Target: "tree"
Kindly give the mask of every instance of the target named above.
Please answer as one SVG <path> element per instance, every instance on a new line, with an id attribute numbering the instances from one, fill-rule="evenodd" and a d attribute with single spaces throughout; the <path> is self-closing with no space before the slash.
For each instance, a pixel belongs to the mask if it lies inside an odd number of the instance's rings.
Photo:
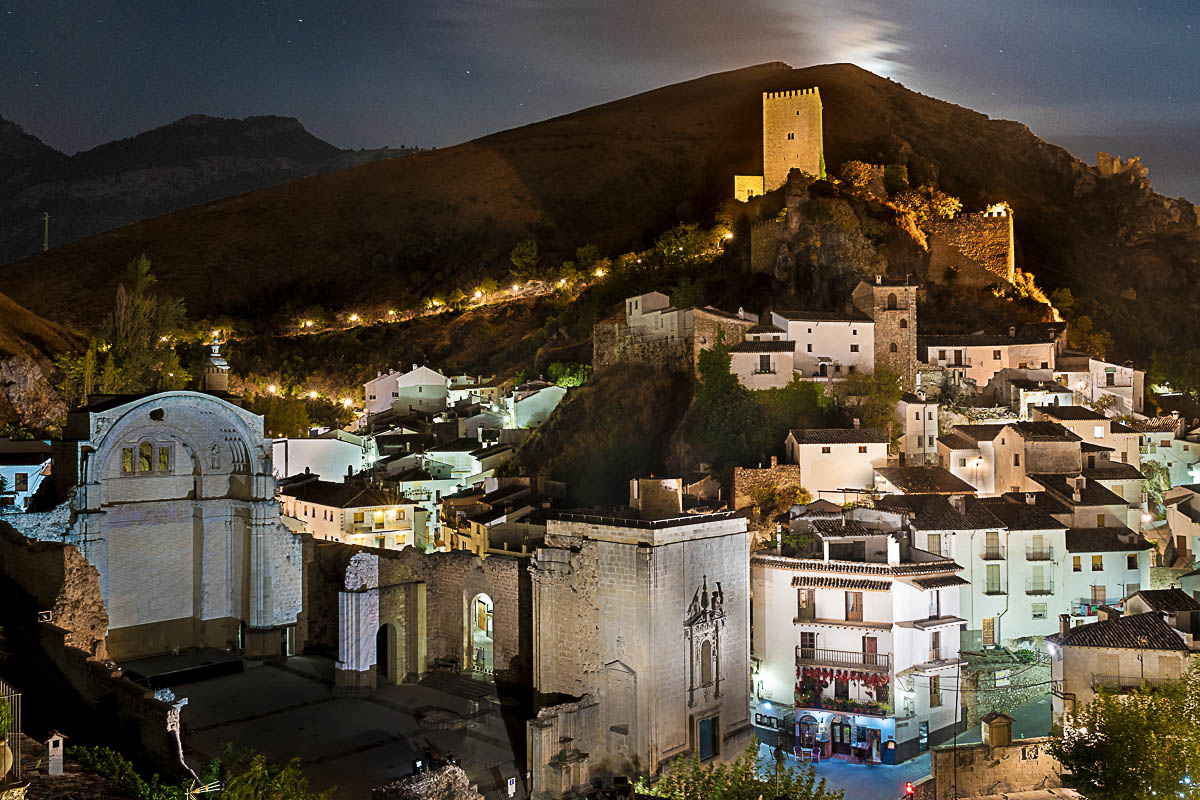
<path id="1" fill-rule="evenodd" d="M 905 165 L 897 164 L 890 164 L 885 166 L 883 179 L 884 181 L 884 187 L 889 196 L 893 196 L 909 188 L 907 168 Z"/>
<path id="2" fill-rule="evenodd" d="M 539 254 L 537 242 L 527 239 L 517 243 L 510 252 L 509 259 L 512 266 L 511 274 L 514 279 L 521 280 L 526 280 L 537 277 L 539 265 Z"/>
<path id="3" fill-rule="evenodd" d="M 877 368 L 873 374 L 858 372 L 850 373 L 844 380 L 833 385 L 832 392 L 835 402 L 848 421 L 858 419 L 861 427 L 886 429 L 890 426 L 894 410 L 902 393 L 900 375 L 883 368 Z"/>
<path id="4" fill-rule="evenodd" d="M 1163 511 L 1163 493 L 1172 487 L 1169 470 L 1163 463 L 1147 459 L 1141 461 L 1140 468 L 1146 479 L 1144 484 L 1150 504 L 1150 509 L 1156 514 L 1162 515 Z"/>
<path id="5" fill-rule="evenodd" d="M 944 218 L 951 218 L 961 210 L 961 201 L 956 197 L 947 194 L 931 184 L 925 184 L 915 189 L 908 189 L 892 194 L 892 204 L 901 209 L 911 211 L 918 225 L 926 228 L 932 220 Z"/>
<path id="6" fill-rule="evenodd" d="M 703 765 L 696 754 L 678 759 L 666 768 L 662 777 L 655 782 L 639 781 L 638 790 L 649 795 L 677 800 L 757 800 L 764 797 L 787 798 L 791 800 L 842 800 L 845 792 L 827 788 L 825 778 L 818 778 L 811 763 L 791 769 L 784 760 L 758 756 L 758 744 L 755 740 L 730 764 L 707 763 Z"/>
<path id="7" fill-rule="evenodd" d="M 247 410 L 264 417 L 264 431 L 267 435 L 285 438 L 299 438 L 307 436 L 311 423 L 306 400 L 281 395 L 269 394 L 267 395 L 251 395 L 246 404 Z"/>
<path id="8" fill-rule="evenodd" d="M 873 171 L 870 165 L 862 161 L 852 160 L 843 163 L 839 171 L 841 179 L 853 189 L 857 191 L 864 191 L 870 184 L 873 178 Z"/>
<path id="9" fill-rule="evenodd" d="M 1073 785 L 1090 800 L 1149 800 L 1166 797 L 1195 800 L 1200 797 L 1200 748 L 1200 672 L 1194 664 L 1185 677 L 1177 683 L 1120 694 L 1102 691 L 1089 703 L 1076 711 L 1063 726 L 1052 731 L 1049 751 L 1073 775 Z"/>
<path id="10" fill-rule="evenodd" d="M 573 362 L 552 362 L 546 370 L 550 381 L 560 387 L 572 388 L 583 385 L 591 374 L 592 370 L 592 365 Z"/>
<path id="11" fill-rule="evenodd" d="M 719 330 L 714 347 L 700 351 L 698 362 L 698 380 L 687 432 L 688 440 L 703 450 L 717 464 L 750 462 L 759 454 L 757 433 L 762 430 L 765 416 L 761 407 L 730 370 L 731 361 L 729 345 L 725 342 L 724 330 Z"/>
<path id="12" fill-rule="evenodd" d="M 1069 347 L 1093 354 L 1102 359 L 1115 347 L 1111 334 L 1106 330 L 1095 325 L 1091 315 L 1079 315 L 1070 322 L 1067 335 Z"/>
<path id="13" fill-rule="evenodd" d="M 170 341 L 170 335 L 184 326 L 186 315 L 183 300 L 173 297 L 160 297 L 153 290 L 158 279 L 152 274 L 150 260 L 142 254 L 128 265 L 124 281 L 118 287 L 114 308 L 108 319 L 107 333 L 110 344 L 108 359 L 113 361 L 120 374 L 119 391 L 133 393 L 146 391 L 184 388 L 189 379 Z"/>

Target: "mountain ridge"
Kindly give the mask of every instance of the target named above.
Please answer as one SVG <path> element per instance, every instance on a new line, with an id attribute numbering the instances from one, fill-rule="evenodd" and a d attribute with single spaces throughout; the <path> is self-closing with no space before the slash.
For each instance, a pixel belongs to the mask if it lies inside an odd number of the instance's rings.
<path id="1" fill-rule="evenodd" d="M 679 220 L 706 221 L 731 192 L 733 173 L 755 174 L 761 169 L 760 92 L 818 85 L 824 103 L 826 160 L 832 172 L 845 160 L 906 164 L 914 182 L 935 181 L 974 211 L 1004 200 L 1014 209 L 1019 264 L 1034 271 L 1043 285 L 1072 287 L 1087 306 L 1135 332 L 1118 339 L 1120 355 L 1139 358 L 1169 344 L 1174 332 L 1157 308 L 1166 297 L 1200 300 L 1197 213 L 1192 204 L 1155 194 L 1144 177 L 1130 174 L 1108 177 L 1014 121 L 1000 120 L 919 93 L 848 64 L 794 68 L 772 62 L 694 79 L 412 157 L 309 177 L 151 219 L 10 265 L 12 296 L 54 319 L 88 318 L 107 306 L 121 266 L 142 251 L 150 256 L 163 283 L 182 295 L 197 315 L 231 314 L 248 318 L 274 309 L 281 318 L 313 302 L 340 309 L 399 303 L 414 305 L 431 293 L 470 287 L 472 281 L 505 276 L 508 250 L 520 239 L 534 238 L 548 261 L 567 257 L 588 241 L 611 253 L 641 245 Z M 57 294 L 41 293 L 42 275 L 55 281 Z"/>

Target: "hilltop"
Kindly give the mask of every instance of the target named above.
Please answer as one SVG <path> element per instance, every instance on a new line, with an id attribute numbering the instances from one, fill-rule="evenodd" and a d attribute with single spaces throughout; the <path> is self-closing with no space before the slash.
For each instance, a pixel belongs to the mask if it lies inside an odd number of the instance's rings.
<path id="1" fill-rule="evenodd" d="M 824 105 L 826 160 L 831 169 L 848 159 L 906 164 L 914 181 L 935 179 L 970 210 L 1006 200 L 1014 210 L 1019 261 L 1047 287 L 1070 286 L 1091 314 L 1111 320 L 1121 357 L 1144 357 L 1197 325 L 1189 314 L 1162 311 L 1165 303 L 1181 308 L 1197 300 L 1200 234 L 1195 206 L 1154 194 L 1145 178 L 1133 172 L 1108 177 L 1014 122 L 997 120 L 914 92 L 849 64 L 794 69 L 775 62 L 699 78 L 447 148 L 298 180 L 127 226 L 19 262 L 5 269 L 11 295 L 52 319 L 95 320 L 110 301 L 120 268 L 139 252 L 150 254 L 163 286 L 184 297 L 193 315 L 229 314 L 244 319 L 291 314 L 311 303 L 333 310 L 384 304 L 415 304 L 427 295 L 507 272 L 506 253 L 519 239 L 534 238 L 549 262 L 590 241 L 609 253 L 638 246 L 679 220 L 708 220 L 731 191 L 733 173 L 754 173 L 761 163 L 760 92 L 819 84 Z"/>
<path id="2" fill-rule="evenodd" d="M 0 263 L 40 251 L 43 239 L 42 212 L 51 213 L 50 242 L 58 245 L 144 219 L 313 174 L 344 168 L 411 152 L 403 149 L 345 151 L 312 135 L 294 118 L 264 116 L 230 119 L 193 114 L 169 124 L 69 156 L 46 145 L 14 123 L 0 118 Z"/>

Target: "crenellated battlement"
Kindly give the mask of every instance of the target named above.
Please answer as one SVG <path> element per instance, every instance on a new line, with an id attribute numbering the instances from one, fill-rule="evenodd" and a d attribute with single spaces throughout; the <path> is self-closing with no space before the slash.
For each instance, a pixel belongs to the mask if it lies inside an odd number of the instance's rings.
<path id="1" fill-rule="evenodd" d="M 819 87 L 810 87 L 810 88 L 769 92 L 763 92 L 763 100 L 787 98 L 809 95 L 816 95 L 819 99 Z"/>

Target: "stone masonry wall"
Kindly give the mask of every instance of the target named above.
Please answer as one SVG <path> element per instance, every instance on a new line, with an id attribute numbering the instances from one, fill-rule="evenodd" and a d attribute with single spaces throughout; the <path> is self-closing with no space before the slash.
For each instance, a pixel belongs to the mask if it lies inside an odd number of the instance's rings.
<path id="1" fill-rule="evenodd" d="M 755 326 L 756 322 L 742 319 L 722 316 L 697 308 L 694 312 L 694 333 L 692 339 L 692 370 L 697 369 L 700 350 L 713 348 L 721 331 L 724 335 L 724 341 L 727 346 L 732 346 L 745 341 L 746 331 Z"/>
<path id="2" fill-rule="evenodd" d="M 91 658 L 107 659 L 106 640 L 109 618 L 100 591 L 98 572 L 80 553 L 76 547 L 60 543 L 42 542 L 27 539 L 4 522 L 0 522 L 0 572 L 7 576 L 52 614 L 53 624 L 64 631 L 64 645 L 80 650 Z"/>
<path id="3" fill-rule="evenodd" d="M 803 487 L 800 465 L 782 464 L 763 468 L 749 468 L 735 467 L 733 475 L 733 509 L 737 510 L 753 505 L 752 494 L 756 489 L 767 487 L 781 488 L 790 487 Z"/>
<path id="4" fill-rule="evenodd" d="M 408 776 L 372 790 L 371 800 L 484 800 L 476 785 L 472 784 L 461 767 L 454 765 L 448 765 L 435 770 Z"/>
<path id="5" fill-rule="evenodd" d="M 931 770 L 936 788 L 935 800 L 949 800 L 956 797 L 996 796 L 1005 793 L 1062 787 L 1061 764 L 1047 752 L 1048 737 L 1026 739 L 1014 739 L 1010 746 L 990 747 L 984 744 L 960 745 L 956 748 L 945 746 L 934 748 L 931 755 Z"/>
<path id="6" fill-rule="evenodd" d="M 783 228 L 783 221 L 778 219 L 770 219 L 756 223 L 751 227 L 750 236 L 750 269 L 752 274 L 762 273 L 770 274 L 773 270 L 779 247 L 778 235 Z"/>
<path id="7" fill-rule="evenodd" d="M 810 88 L 763 93 L 763 143 L 764 191 L 771 191 L 784 185 L 791 169 L 796 168 L 816 177 L 824 177 L 822 104 L 818 88 Z"/>
<path id="8" fill-rule="evenodd" d="M 946 269 L 952 267 L 958 271 L 958 280 L 967 285 L 984 285 L 988 280 L 987 275 L 981 275 L 970 265 L 975 265 L 991 276 L 990 283 L 998 279 L 1010 283 L 1014 280 L 1015 254 L 1012 212 L 997 211 L 975 214 L 961 214 L 953 219 L 936 221 L 932 226 L 930 245 L 930 265 L 929 278 L 934 281 L 944 282 Z"/>

